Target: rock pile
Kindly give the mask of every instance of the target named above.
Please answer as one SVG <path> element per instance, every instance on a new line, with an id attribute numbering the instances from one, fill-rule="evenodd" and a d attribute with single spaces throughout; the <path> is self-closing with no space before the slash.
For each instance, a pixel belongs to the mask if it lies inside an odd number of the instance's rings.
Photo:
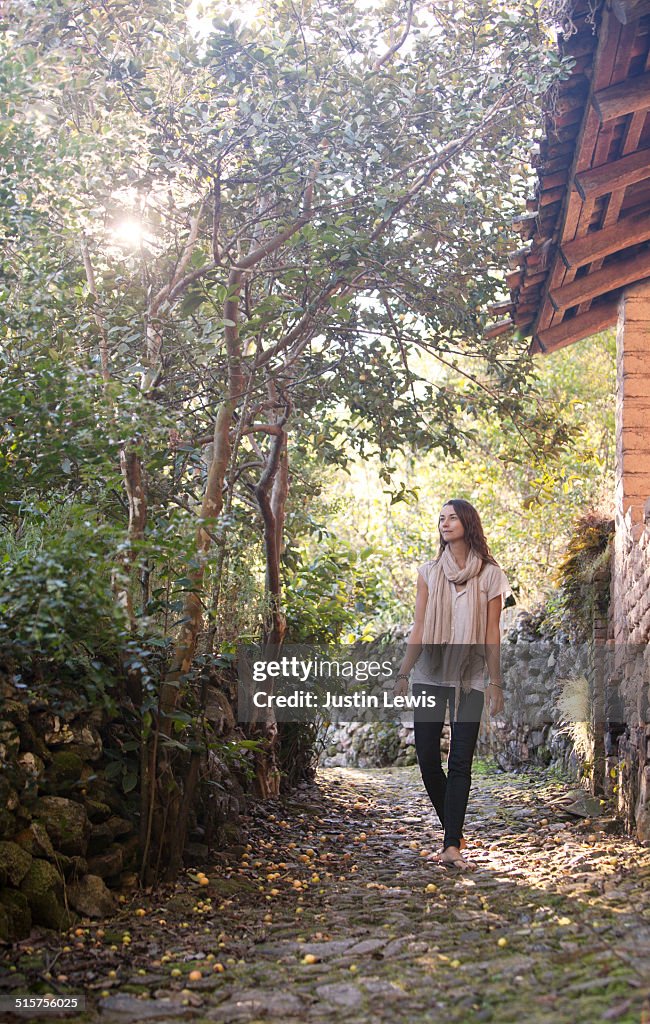
<path id="1" fill-rule="evenodd" d="M 101 727 L 106 724 L 100 711 L 77 715 L 69 721 L 38 704 L 30 706 L 12 698 L 5 700 L 0 713 L 0 906 L 0 940 L 27 937 L 33 924 L 54 928 L 69 927 L 79 915 L 98 918 L 113 912 L 117 903 L 108 886 L 122 885 L 135 866 L 138 843 L 127 802 L 115 784 L 102 777 L 100 770 L 104 757 Z"/>
<path id="2" fill-rule="evenodd" d="M 0 942 L 27 937 L 33 925 L 57 929 L 70 927 L 80 915 L 86 918 L 108 917 L 117 908 L 115 890 L 130 892 L 138 885 L 140 807 L 137 722 L 127 723 L 124 710 L 114 713 L 80 698 L 83 681 L 61 683 L 58 679 L 39 686 L 25 683 L 27 669 L 21 674 L 0 663 Z M 228 742 L 243 738 L 235 722 L 231 698 L 208 679 L 203 714 L 208 735 L 221 743 L 211 743 L 202 754 L 201 781 L 189 813 L 189 831 L 185 851 L 185 864 L 204 864 L 213 850 L 226 848 L 240 837 L 240 815 L 246 811 L 250 782 L 250 751 L 230 749 Z M 179 754 L 178 771 L 186 770 L 189 752 Z"/>

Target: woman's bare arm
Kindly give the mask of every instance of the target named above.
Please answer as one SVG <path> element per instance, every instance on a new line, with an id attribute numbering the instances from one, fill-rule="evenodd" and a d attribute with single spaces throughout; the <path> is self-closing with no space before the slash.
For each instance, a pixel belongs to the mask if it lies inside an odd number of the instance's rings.
<path id="1" fill-rule="evenodd" d="M 414 623 L 408 638 L 406 651 L 398 670 L 397 675 L 407 675 L 418 660 L 422 649 L 422 640 L 425 614 L 428 597 L 428 588 L 422 576 L 418 572 L 415 609 Z M 405 690 L 405 686 L 400 688 Z"/>
<path id="2" fill-rule="evenodd" d="M 491 687 L 488 692 L 489 696 L 490 710 L 498 715 L 503 709 L 503 696 L 500 660 L 500 618 L 502 607 L 502 596 L 498 596 L 488 601 L 487 607 L 486 644 L 486 660 Z"/>

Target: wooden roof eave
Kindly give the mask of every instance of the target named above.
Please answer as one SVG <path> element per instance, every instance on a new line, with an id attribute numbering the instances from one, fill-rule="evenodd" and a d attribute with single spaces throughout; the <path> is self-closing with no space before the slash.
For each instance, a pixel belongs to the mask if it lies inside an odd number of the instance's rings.
<path id="1" fill-rule="evenodd" d="M 530 352 L 549 351 L 572 343 L 615 324 L 620 293 L 625 286 L 650 275 L 650 115 L 650 49 L 650 0 L 606 0 L 598 16 L 598 35 L 591 33 L 589 0 L 577 0 L 574 19 L 578 33 L 564 41 L 563 52 L 578 56 L 570 79 L 560 85 L 560 118 L 554 121 L 547 113 L 547 133 L 531 156 L 539 178 L 537 202 L 527 202 L 526 213 L 515 218 L 522 241 L 529 243 L 509 257 L 510 300 L 495 304 L 492 315 L 508 313 L 520 334 L 532 336 Z M 502 334 L 507 330 L 505 320 L 487 328 Z"/>

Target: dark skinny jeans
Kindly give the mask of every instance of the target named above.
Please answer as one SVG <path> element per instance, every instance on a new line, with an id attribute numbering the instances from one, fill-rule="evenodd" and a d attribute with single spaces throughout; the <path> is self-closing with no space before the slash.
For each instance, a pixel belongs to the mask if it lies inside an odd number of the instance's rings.
<path id="1" fill-rule="evenodd" d="M 484 693 L 474 689 L 468 694 L 461 694 L 457 718 L 454 720 L 455 691 L 453 687 L 425 685 L 414 683 L 413 694 L 435 694 L 436 708 L 414 708 L 414 736 L 417 757 L 424 785 L 444 829 L 443 850 L 451 845 L 459 848 L 471 785 L 471 767 L 484 704 Z M 450 705 L 451 734 L 446 776 L 442 766 L 440 743 L 448 701 Z"/>

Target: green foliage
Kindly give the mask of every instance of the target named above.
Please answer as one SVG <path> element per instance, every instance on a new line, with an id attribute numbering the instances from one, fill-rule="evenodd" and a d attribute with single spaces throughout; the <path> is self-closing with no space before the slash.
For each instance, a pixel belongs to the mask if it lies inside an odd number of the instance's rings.
<path id="1" fill-rule="evenodd" d="M 0 643 L 16 657 L 21 650 L 61 663 L 68 661 L 83 652 L 109 659 L 117 655 L 126 623 L 115 604 L 110 584 L 115 538 L 114 530 L 98 521 L 94 510 L 70 503 L 55 508 L 42 504 L 20 508 L 20 530 L 13 535 L 5 534 L 0 565 Z"/>
<path id="2" fill-rule="evenodd" d="M 285 572 L 285 603 L 287 622 L 287 643 L 352 643 L 357 640 L 369 639 L 373 634 L 376 617 L 394 604 L 391 588 L 382 571 L 382 552 L 372 545 L 358 549 L 334 536 L 321 536 L 316 552 L 311 557 L 298 554 L 291 569 Z"/>
<path id="3" fill-rule="evenodd" d="M 281 791 L 288 791 L 295 787 L 300 782 L 313 780 L 316 768 L 318 743 L 322 739 L 318 722 L 279 722 L 278 727 L 279 739 L 280 743 L 278 755 L 280 770 L 282 774 Z"/>
<path id="4" fill-rule="evenodd" d="M 520 606 L 531 606 L 550 595 L 555 588 L 554 571 L 571 536 L 577 513 L 596 505 L 608 506 L 613 492 L 615 355 L 613 338 L 605 334 L 536 361 L 537 376 L 517 412 L 498 418 L 484 410 L 459 411 L 449 426 L 460 452 L 455 456 L 415 452 L 410 458 L 394 456 L 391 462 L 393 482 L 379 483 L 381 467 L 369 457 L 355 464 L 348 480 L 341 477 L 331 483 L 332 504 L 330 521 L 332 529 L 353 544 L 376 544 L 382 548 L 386 575 L 390 576 L 403 622 L 412 617 L 415 597 L 415 567 L 438 551 L 437 519 L 440 507 L 450 497 L 465 497 L 478 508 L 491 549 L 506 571 Z"/>

